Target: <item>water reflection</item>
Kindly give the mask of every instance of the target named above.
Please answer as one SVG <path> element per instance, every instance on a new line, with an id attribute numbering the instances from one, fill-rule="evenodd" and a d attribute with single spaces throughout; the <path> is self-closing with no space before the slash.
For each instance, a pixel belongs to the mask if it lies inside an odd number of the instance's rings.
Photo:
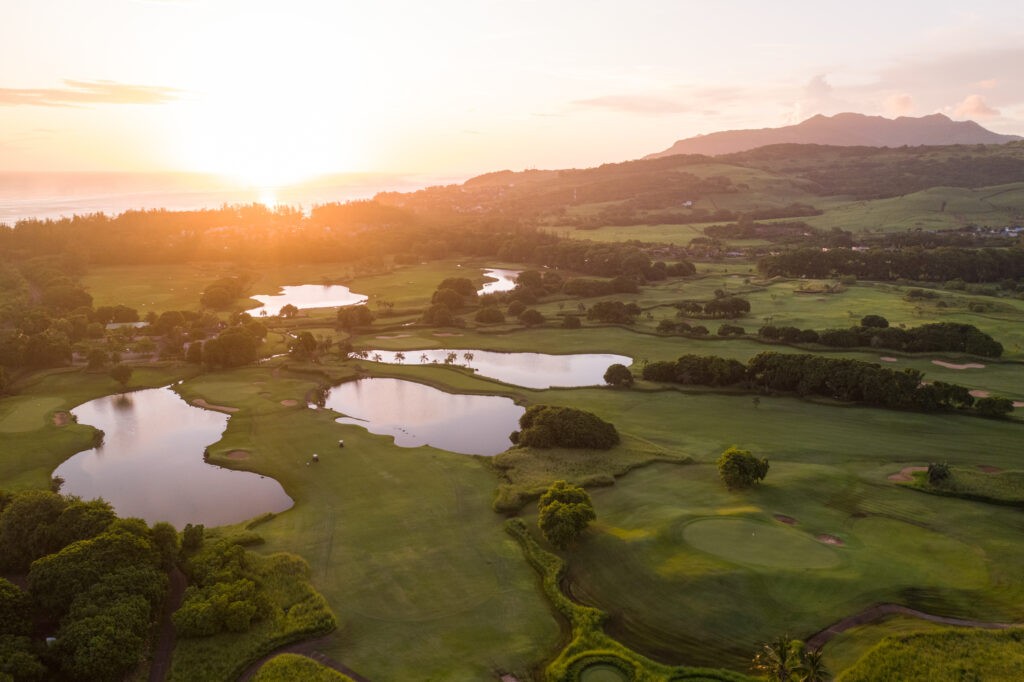
<path id="1" fill-rule="evenodd" d="M 535 353 L 511 353 L 466 349 L 418 349 L 402 351 L 369 350 L 367 359 L 387 363 L 452 365 L 469 367 L 479 374 L 511 384 L 530 388 L 571 387 L 598 385 L 604 383 L 603 376 L 608 367 L 613 364 L 631 365 L 632 357 L 613 354 L 576 354 L 558 355 Z"/>
<path id="2" fill-rule="evenodd" d="M 373 433 L 393 436 L 397 446 L 414 447 L 426 444 L 441 449 L 464 454 L 494 455 L 511 447 L 508 435 L 518 428 L 518 420 L 525 410 L 508 398 L 494 396 L 451 394 L 419 383 L 389 378 L 368 378 L 342 384 L 331 389 L 326 397 L 325 406 L 347 416 L 336 420 L 340 423 L 360 425 Z"/>
<path id="3" fill-rule="evenodd" d="M 494 268 L 484 269 L 484 274 L 489 277 L 497 278 L 497 281 L 487 282 L 476 292 L 480 295 L 513 290 L 515 286 L 515 279 L 522 272 L 518 270 L 500 269 Z"/>
<path id="4" fill-rule="evenodd" d="M 168 387 L 99 398 L 70 410 L 80 423 L 91 425 L 105 432 L 103 444 L 94 449 L 76 454 L 58 467 L 53 474 L 65 480 L 62 492 L 88 499 L 102 497 L 113 505 L 120 516 L 141 517 L 149 523 L 168 521 L 180 529 L 187 523 L 214 526 L 239 522 L 266 512 L 281 512 L 294 504 L 277 481 L 249 472 L 229 470 L 207 464 L 203 459 L 204 448 L 219 439 L 227 423 L 228 415 L 191 406 Z"/>
<path id="5" fill-rule="evenodd" d="M 365 302 L 369 297 L 351 292 L 348 287 L 340 285 L 300 285 L 282 287 L 282 293 L 271 295 L 256 295 L 249 297 L 260 302 L 262 307 L 251 309 L 251 313 L 262 315 L 265 310 L 268 316 L 278 315 L 284 305 L 290 304 L 300 309 L 346 306 Z"/>

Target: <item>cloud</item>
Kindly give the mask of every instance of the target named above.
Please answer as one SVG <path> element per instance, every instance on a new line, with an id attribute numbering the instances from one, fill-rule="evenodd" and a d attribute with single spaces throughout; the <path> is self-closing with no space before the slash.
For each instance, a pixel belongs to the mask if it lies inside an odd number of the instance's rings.
<path id="1" fill-rule="evenodd" d="M 886 98 L 883 103 L 883 108 L 886 114 L 892 116 L 907 116 L 913 113 L 915 108 L 913 97 L 906 93 L 893 94 Z"/>
<path id="2" fill-rule="evenodd" d="M 992 89 L 998 85 L 998 80 L 993 78 L 979 81 L 977 83 L 971 84 L 977 87 L 987 89 Z"/>
<path id="3" fill-rule="evenodd" d="M 577 107 L 603 109 L 624 113 L 651 115 L 657 115 L 681 113 L 691 111 L 689 106 L 677 100 L 657 95 L 633 94 L 624 94 L 620 95 L 608 95 L 589 99 L 575 100 L 571 104 Z"/>
<path id="4" fill-rule="evenodd" d="M 178 89 L 168 87 L 125 84 L 107 80 L 89 81 L 65 80 L 63 88 L 0 88 L 0 106 L 38 106 L 71 107 L 95 104 L 162 104 L 180 99 L 184 92 Z"/>
<path id="5" fill-rule="evenodd" d="M 954 108 L 954 116 L 962 118 L 991 118 L 999 116 L 1000 112 L 987 104 L 982 96 L 975 94 L 968 96 Z"/>

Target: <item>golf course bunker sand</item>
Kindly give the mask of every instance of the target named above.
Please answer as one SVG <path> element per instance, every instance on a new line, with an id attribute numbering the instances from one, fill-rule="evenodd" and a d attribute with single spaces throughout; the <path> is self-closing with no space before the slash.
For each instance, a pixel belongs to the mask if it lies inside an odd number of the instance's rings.
<path id="1" fill-rule="evenodd" d="M 945 368 L 957 370 L 976 369 L 981 369 L 985 368 L 985 364 L 976 363 L 956 364 L 933 359 L 931 363 Z"/>
<path id="2" fill-rule="evenodd" d="M 818 542 L 811 536 L 795 529 L 742 518 L 708 518 L 689 523 L 683 528 L 682 537 L 687 543 L 700 550 L 732 562 L 795 570 L 831 568 L 840 564 L 840 557 L 838 553 Z"/>
<path id="3" fill-rule="evenodd" d="M 814 537 L 819 541 L 829 545 L 836 546 L 841 546 L 845 545 L 844 541 L 837 537 L 833 535 L 827 534 L 819 534 Z"/>
<path id="4" fill-rule="evenodd" d="M 882 356 L 879 358 L 881 361 L 888 362 L 897 362 L 898 360 L 897 358 L 886 356 Z"/>
<path id="5" fill-rule="evenodd" d="M 773 514 L 773 517 L 775 520 L 788 525 L 796 525 L 797 523 L 796 519 L 786 515 L 778 514 Z"/>
<path id="6" fill-rule="evenodd" d="M 990 392 L 985 390 L 976 389 L 974 390 L 970 390 L 969 393 L 972 397 L 979 398 L 987 398 L 991 396 Z"/>
<path id="7" fill-rule="evenodd" d="M 294 399 L 286 399 L 280 401 L 280 404 L 284 406 L 291 407 L 298 405 L 298 401 Z"/>
<path id="8" fill-rule="evenodd" d="M 226 413 L 232 413 L 237 412 L 240 408 L 211 404 L 204 399 L 198 398 L 192 401 L 193 405 L 207 409 L 213 410 Z"/>
<path id="9" fill-rule="evenodd" d="M 229 459 L 236 460 L 243 460 L 248 458 L 250 454 L 247 450 L 238 449 L 232 450 L 226 453 L 225 457 Z"/>
<path id="10" fill-rule="evenodd" d="M 902 469 L 899 473 L 890 475 L 886 478 L 891 481 L 898 482 L 909 482 L 913 480 L 912 474 L 915 472 L 927 471 L 927 467 L 921 466 L 910 466 Z"/>
<path id="11" fill-rule="evenodd" d="M 69 421 L 69 417 L 67 412 L 63 411 L 59 411 L 53 414 L 53 425 L 60 427 L 67 425 Z"/>
<path id="12" fill-rule="evenodd" d="M 998 467 L 993 466 L 989 465 L 977 465 L 978 469 L 985 473 L 994 474 L 1003 472 L 1004 470 Z"/>
<path id="13" fill-rule="evenodd" d="M 379 335 L 374 338 L 378 339 L 395 339 L 406 338 L 411 337 L 411 334 L 399 334 L 395 335 Z"/>
<path id="14" fill-rule="evenodd" d="M 464 335 L 461 333 L 450 333 L 436 332 L 432 334 L 436 337 L 459 337 Z"/>

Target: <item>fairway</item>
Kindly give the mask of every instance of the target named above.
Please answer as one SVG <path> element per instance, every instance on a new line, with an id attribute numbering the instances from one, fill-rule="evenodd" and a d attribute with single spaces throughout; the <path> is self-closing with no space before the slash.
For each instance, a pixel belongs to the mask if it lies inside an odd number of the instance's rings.
<path id="1" fill-rule="evenodd" d="M 826 546 L 807 535 L 791 529 L 742 518 L 712 518 L 698 520 L 687 524 L 683 529 L 682 538 L 693 547 L 732 562 L 791 570 L 830 568 L 839 564 L 841 560 L 837 551 Z"/>

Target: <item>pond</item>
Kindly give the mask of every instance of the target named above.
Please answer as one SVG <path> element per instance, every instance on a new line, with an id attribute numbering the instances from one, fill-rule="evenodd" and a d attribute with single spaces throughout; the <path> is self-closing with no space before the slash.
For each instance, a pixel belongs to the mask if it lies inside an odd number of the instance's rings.
<path id="1" fill-rule="evenodd" d="M 330 389 L 326 397 L 325 407 L 345 415 L 336 422 L 361 426 L 373 433 L 394 436 L 396 446 L 415 447 L 426 444 L 441 449 L 463 454 L 495 455 L 513 446 L 508 435 L 518 428 L 518 420 L 525 410 L 508 398 L 482 395 L 451 394 L 419 383 L 397 379 L 373 377 L 345 383 Z"/>
<path id="2" fill-rule="evenodd" d="M 250 314 L 262 315 L 264 310 L 268 316 L 277 316 L 284 305 L 290 304 L 299 309 L 303 309 L 346 306 L 365 302 L 369 297 L 351 292 L 348 287 L 340 285 L 314 285 L 283 286 L 281 293 L 270 295 L 254 295 L 249 297 L 262 303 L 260 308 L 250 309 Z"/>
<path id="3" fill-rule="evenodd" d="M 604 384 L 603 374 L 611 364 L 622 364 L 628 367 L 633 362 L 631 357 L 613 354 L 573 354 L 559 355 L 523 352 L 499 352 L 470 349 L 418 349 L 403 351 L 369 350 L 367 359 L 387 363 L 397 363 L 396 354 L 403 353 L 403 364 L 449 364 L 471 368 L 478 374 L 507 383 L 528 388 L 543 389 L 554 387 L 576 387 Z"/>
<path id="4" fill-rule="evenodd" d="M 160 521 L 170 522 L 180 530 L 188 523 L 212 526 L 235 523 L 269 512 L 279 512 L 291 507 L 293 502 L 276 480 L 248 472 L 231 470 L 207 464 L 202 457 L 205 447 L 219 440 L 227 422 L 228 415 L 191 406 L 169 388 L 144 390 L 92 400 L 70 410 L 79 422 L 104 430 L 104 442 L 100 447 L 76 454 L 58 467 L 53 474 L 65 480 L 61 493 L 77 495 L 85 499 L 101 497 L 113 505 L 120 517 L 142 517 L 150 524 Z"/>
<path id="5" fill-rule="evenodd" d="M 510 291 L 515 288 L 515 280 L 521 271 L 515 270 L 492 268 L 484 269 L 484 275 L 488 277 L 496 278 L 496 281 L 487 282 L 476 292 L 480 295 L 499 292 Z"/>

